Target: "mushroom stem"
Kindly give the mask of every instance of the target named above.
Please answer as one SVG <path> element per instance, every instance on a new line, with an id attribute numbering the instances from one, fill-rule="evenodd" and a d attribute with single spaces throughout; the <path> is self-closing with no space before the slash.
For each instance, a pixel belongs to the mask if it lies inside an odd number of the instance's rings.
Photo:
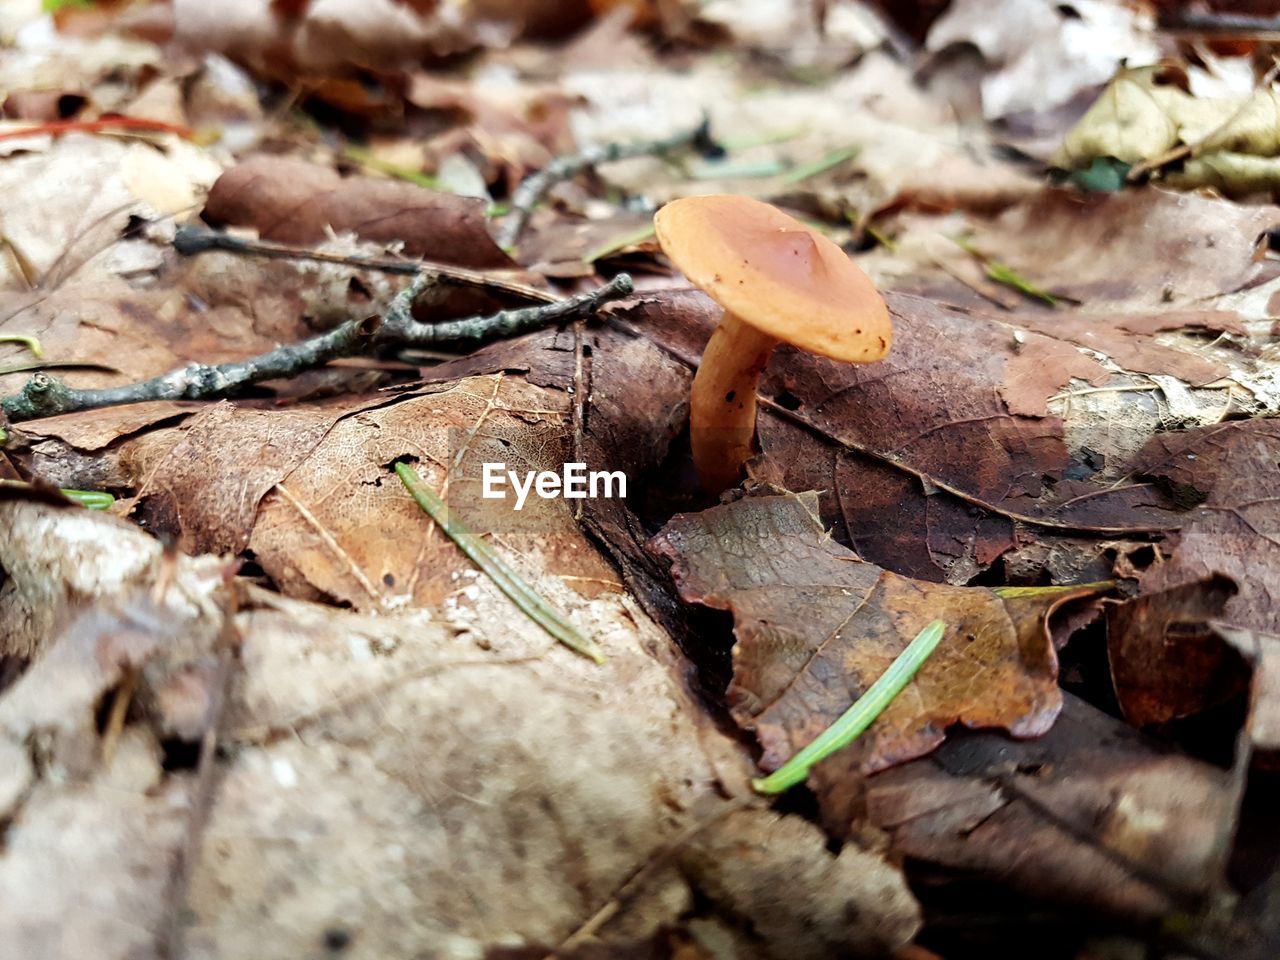
<path id="1" fill-rule="evenodd" d="M 753 439 L 755 435 L 758 380 L 779 340 L 742 321 L 727 310 L 708 343 L 693 381 L 690 402 L 690 423 L 692 456 L 700 484 L 709 493 L 717 494 L 738 483 L 744 462 L 753 455 Z"/>

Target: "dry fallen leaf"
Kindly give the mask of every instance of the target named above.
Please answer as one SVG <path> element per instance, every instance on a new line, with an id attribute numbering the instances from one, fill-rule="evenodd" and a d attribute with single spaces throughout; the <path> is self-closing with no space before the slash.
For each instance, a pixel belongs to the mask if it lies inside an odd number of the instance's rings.
<path id="1" fill-rule="evenodd" d="M 733 612 L 735 625 L 734 676 L 726 697 L 736 722 L 753 732 L 763 747 L 762 768 L 773 771 L 839 717 L 931 620 L 943 619 L 948 631 L 941 645 L 902 694 L 880 716 L 856 747 L 863 769 L 873 771 L 923 755 L 941 743 L 948 726 L 1003 727 L 1018 737 L 1036 737 L 1049 729 L 1062 703 L 1056 681 L 1057 661 L 1043 620 L 1060 595 L 1040 604 L 1010 603 L 985 588 L 959 588 L 908 580 L 864 562 L 825 534 L 802 497 L 755 497 L 674 518 L 654 540 L 652 550 L 672 562 L 672 576 L 683 600 Z"/>
<path id="2" fill-rule="evenodd" d="M 1280 177 L 1280 140 L 1277 135 L 1280 95 L 1273 83 L 1262 84 L 1244 96 L 1220 98 L 1197 97 L 1187 90 L 1187 75 L 1169 66 L 1123 68 L 1064 140 L 1052 163 L 1064 169 L 1082 169 L 1099 159 L 1114 158 L 1129 165 L 1153 163 L 1158 180 L 1180 190 L 1213 187 L 1230 197 L 1273 190 Z M 1186 157 L 1186 162 L 1166 172 L 1158 168 L 1163 164 Z"/>
<path id="3" fill-rule="evenodd" d="M 286 158 L 262 156 L 245 160 L 219 178 L 212 188 L 203 215 L 214 225 L 253 226 L 264 239 L 306 246 L 322 242 L 331 233 L 353 232 L 362 239 L 400 246 L 401 252 L 410 257 L 475 268 L 513 266 L 512 262 L 495 244 L 486 230 L 484 202 L 429 190 L 402 181 L 356 176 L 343 178 L 333 169 Z"/>
<path id="4" fill-rule="evenodd" d="M 1261 419 L 1226 423 L 1152 438 L 1137 465 L 1138 470 L 1167 486 L 1191 505 L 1191 521 L 1169 542 L 1170 561 L 1152 566 L 1142 576 L 1141 587 L 1144 594 L 1193 583 L 1220 574 L 1232 578 L 1240 591 L 1228 601 L 1218 619 L 1237 627 L 1268 632 L 1280 632 L 1280 584 L 1274 572 L 1280 568 L 1280 506 L 1275 479 L 1280 456 L 1280 431 L 1275 420 Z"/>
<path id="5" fill-rule="evenodd" d="M 1190 716 L 1224 703 L 1247 688 L 1250 673 L 1233 648 L 1210 625 L 1239 588 L 1226 576 L 1217 576 L 1151 593 L 1108 608 L 1108 654 L 1117 700 L 1127 721 L 1138 727 Z"/>
<path id="6" fill-rule="evenodd" d="M 614 952 L 647 944 L 697 900 L 702 917 L 748 938 L 759 956 L 790 957 L 791 916 L 805 912 L 835 941 L 895 948 L 910 941 L 919 913 L 899 872 L 872 852 L 828 853 L 819 830 L 798 819 L 735 814 L 749 773 L 739 747 L 694 706 L 669 647 L 635 607 L 616 592 L 573 607 L 611 656 L 604 668 L 545 648 L 544 636 L 511 616 L 505 598 L 480 591 L 473 618 L 453 604 L 371 618 L 255 592 L 235 621 L 241 660 L 212 780 L 185 758 L 204 728 L 179 725 L 208 699 L 198 666 L 223 631 L 224 562 L 178 556 L 160 607 L 149 598 L 165 575 L 157 542 L 124 522 L 88 512 L 5 501 L 3 518 L 18 535 L 4 542 L 6 623 L 13 623 L 12 591 L 29 598 L 42 583 L 76 583 L 97 605 L 65 631 L 50 631 L 31 668 L 0 700 L 0 795 L 10 827 L 0 861 L 0 885 L 13 909 L 0 920 L 5 939 L 31 957 L 159 957 L 173 944 L 186 877 L 174 871 L 179 852 L 192 843 L 187 948 L 217 956 L 297 957 L 339 939 L 377 956 L 406 955 L 425 948 L 474 953 L 517 945 L 542 952 L 554 949 L 627 886 L 627 913 L 595 933 Z M 132 699 L 160 714 L 128 712 L 107 760 L 95 709 L 131 668 L 138 676 Z M 797 906 L 754 926 L 741 910 L 777 900 L 784 876 Z M 716 861 L 715 850 L 756 847 L 755 870 Z M 454 575 L 471 573 L 457 553 L 445 561 Z M 212 803 L 207 825 L 195 811 L 204 799 Z M 838 892 L 819 895 L 832 877 L 842 877 Z"/>
<path id="7" fill-rule="evenodd" d="M 926 45 L 930 51 L 942 51 L 951 45 L 973 44 L 987 63 L 988 70 L 981 80 L 983 116 L 991 120 L 1015 114 L 1047 112 L 1109 79 L 1118 61 L 1147 62 L 1157 56 L 1146 9 L 1092 0 L 1079 0 L 1067 6 L 1047 0 L 1002 0 L 997 5 L 979 0 L 954 0 L 929 30 Z"/>
<path id="8" fill-rule="evenodd" d="M 1025 912 L 1025 897 L 1072 905 L 1074 922 L 1083 922 L 1079 908 L 1108 917 L 1161 917 L 1185 908 L 1220 882 L 1240 787 L 1225 770 L 1166 751 L 1077 698 L 1067 695 L 1063 714 L 1052 730 L 1040 739 L 1016 744 L 997 734 L 979 733 L 948 742 L 932 757 L 881 773 L 870 780 L 866 803 L 873 823 L 889 833 L 895 851 L 946 870 L 954 883 L 991 877 L 994 908 Z"/>

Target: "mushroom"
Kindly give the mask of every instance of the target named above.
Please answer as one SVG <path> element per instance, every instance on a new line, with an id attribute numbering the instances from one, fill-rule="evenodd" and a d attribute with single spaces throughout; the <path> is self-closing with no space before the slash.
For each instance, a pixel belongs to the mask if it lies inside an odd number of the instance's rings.
<path id="1" fill-rule="evenodd" d="M 739 481 L 744 462 L 753 454 L 757 383 L 775 347 L 782 341 L 802 350 L 841 361 L 865 363 L 882 359 L 890 347 L 892 330 L 887 307 L 870 280 L 835 243 L 769 204 L 745 196 L 715 195 L 673 200 L 655 215 L 655 232 L 664 252 L 689 280 L 725 309 L 705 350 L 693 382 L 690 403 L 691 452 L 701 486 L 716 495 Z"/>

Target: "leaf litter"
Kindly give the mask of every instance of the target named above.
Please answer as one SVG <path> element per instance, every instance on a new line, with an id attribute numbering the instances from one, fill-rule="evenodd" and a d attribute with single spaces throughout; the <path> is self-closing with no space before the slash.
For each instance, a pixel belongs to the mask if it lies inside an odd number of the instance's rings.
<path id="1" fill-rule="evenodd" d="M 1233 838 L 1269 835 L 1253 797 L 1277 754 L 1275 412 L 1272 145 L 1257 136 L 1273 83 L 1206 49 L 1183 67 L 1154 66 L 1167 40 L 1129 7 L 1008 2 L 998 17 L 958 1 L 936 22 L 839 1 L 818 16 L 788 4 L 356 4 L 316 1 L 291 5 L 177 3 L 16 21 L 5 113 L 26 125 L 4 145 L 0 334 L 37 338 L 72 387 L 115 387 L 195 363 L 234 362 L 386 309 L 403 280 L 381 265 L 432 261 L 441 274 L 414 306 L 419 321 L 451 320 L 581 291 L 625 266 L 641 292 L 601 316 L 448 357 L 417 352 L 345 362 L 218 401 L 139 403 L 5 426 L 4 474 L 118 495 L 107 517 L 6 487 L 0 500 L 0 698 L 6 939 L 28 956 L 265 956 L 531 953 L 813 957 L 929 948 L 964 956 L 990 921 L 1037 951 L 1045 934 L 1026 915 L 1066 919 L 1075 956 L 1106 934 L 1211 953 L 1224 942 L 1261 957 L 1269 921 L 1249 907 L 1222 921 L 1230 891 L 1266 890 L 1239 865 L 1267 854 Z M 748 464 L 747 491 L 715 505 L 693 487 L 686 430 L 688 386 L 717 309 L 681 284 L 644 234 L 655 203 L 720 190 L 779 202 L 847 247 L 887 293 L 897 340 L 887 361 L 861 370 L 780 350 L 761 381 L 760 455 Z M 860 739 L 813 768 L 806 794 L 773 811 L 751 796 L 749 782 L 815 738 L 933 618 L 948 624 L 939 651 Z M 609 655 L 601 668 L 580 661 L 523 618 L 412 503 L 391 470 L 408 461 L 531 587 Z M 692 129 L 704 114 L 727 157 L 635 156 L 550 184 L 509 254 L 493 241 L 520 179 L 575 151 L 644 142 Z M 518 516 L 479 497 L 484 462 L 551 471 L 571 460 L 628 474 L 627 500 L 539 501 Z M 298 250 L 178 253 L 172 239 L 199 221 Z M 1118 174 L 1106 195 L 1046 184 L 1039 162 L 1065 141 L 1058 165 Z M 1135 58 L 1086 113 L 1114 48 Z M 980 924 L 962 919 L 988 890 L 1005 898 Z M 31 362 L 17 341 L 0 344 L 0 367 Z M 1010 31 L 1015 6 L 1044 29 Z M 33 374 L 0 374 L 6 396 Z M 1084 35 L 1094 57 L 1063 56 Z"/>

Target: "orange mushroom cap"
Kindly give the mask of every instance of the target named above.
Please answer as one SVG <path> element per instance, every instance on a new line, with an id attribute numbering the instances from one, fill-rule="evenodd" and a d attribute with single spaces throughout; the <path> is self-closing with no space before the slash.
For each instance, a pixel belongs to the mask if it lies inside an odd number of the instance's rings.
<path id="1" fill-rule="evenodd" d="M 730 313 L 765 334 L 809 352 L 848 362 L 868 363 L 883 358 L 891 345 L 892 327 L 887 307 L 869 278 L 835 243 L 769 204 L 748 197 L 732 195 L 713 195 L 678 199 L 663 206 L 655 216 L 655 230 L 663 251 L 694 285 L 706 292 Z"/>

